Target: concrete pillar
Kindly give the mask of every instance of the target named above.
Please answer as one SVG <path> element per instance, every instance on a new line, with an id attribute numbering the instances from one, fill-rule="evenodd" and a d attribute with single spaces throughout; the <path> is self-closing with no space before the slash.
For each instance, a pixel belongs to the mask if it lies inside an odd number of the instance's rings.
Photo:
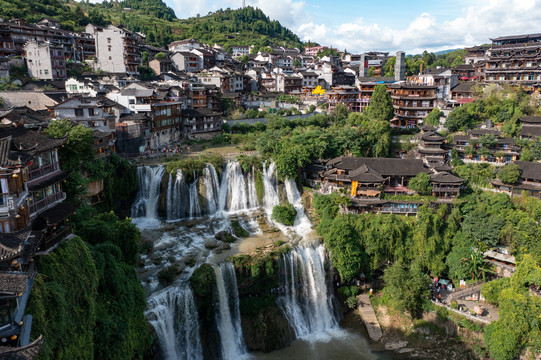
<path id="1" fill-rule="evenodd" d="M 395 80 L 398 81 L 404 81 L 405 79 L 405 53 L 402 51 L 398 51 L 396 54 L 396 59 L 394 72 L 395 74 Z"/>
<path id="2" fill-rule="evenodd" d="M 368 65 L 368 59 L 367 59 L 365 54 L 363 54 L 361 55 L 359 73 L 359 77 L 367 77 Z"/>

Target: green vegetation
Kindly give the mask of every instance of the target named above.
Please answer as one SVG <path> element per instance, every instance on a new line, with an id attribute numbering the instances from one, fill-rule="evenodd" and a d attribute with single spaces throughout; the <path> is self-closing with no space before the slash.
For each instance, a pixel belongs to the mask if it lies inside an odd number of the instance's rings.
<path id="1" fill-rule="evenodd" d="M 520 177 L 521 173 L 521 171 L 517 164 L 508 164 L 504 166 L 497 172 L 497 176 L 499 180 L 506 184 L 513 184 L 517 182 Z"/>
<path id="2" fill-rule="evenodd" d="M 85 26 L 89 23 L 100 26 L 106 26 L 110 24 L 122 24 L 132 31 L 145 33 L 147 43 L 152 45 L 165 46 L 175 40 L 193 38 L 211 45 L 218 43 L 224 45 L 225 50 L 230 50 L 232 45 L 256 45 L 256 50 L 270 46 L 302 47 L 302 43 L 296 35 L 276 21 L 272 21 L 259 9 L 248 6 L 237 10 L 227 9 L 183 20 L 176 19 L 174 11 L 161 0 L 152 0 L 142 1 L 134 0 L 106 1 L 102 3 L 80 2 L 69 0 L 51 0 L 44 3 L 27 0 L 1 0 L 2 13 L 5 18 L 21 18 L 30 23 L 34 23 L 45 17 L 57 19 L 63 28 L 68 30 L 83 31 Z"/>
<path id="3" fill-rule="evenodd" d="M 486 188 L 490 187 L 489 179 L 496 179 L 495 171 L 495 167 L 493 165 L 486 163 L 481 163 L 477 164 L 473 163 L 458 165 L 455 169 L 457 176 L 468 179 L 468 181 L 471 185 L 475 185 Z"/>
<path id="4" fill-rule="evenodd" d="M 169 173 L 175 173 L 179 168 L 183 172 L 185 179 L 187 183 L 193 182 L 195 179 L 195 174 L 202 174 L 203 171 L 207 164 L 212 164 L 217 171 L 221 171 L 223 164 L 223 159 L 221 155 L 214 153 L 205 153 L 195 157 L 191 157 L 180 159 L 176 157 L 171 158 L 166 164 L 166 171 Z"/>
<path id="5" fill-rule="evenodd" d="M 419 263 L 415 262 L 408 269 L 400 262 L 396 262 L 386 270 L 384 275 L 385 287 L 384 291 L 390 297 L 395 308 L 400 310 L 409 312 L 410 316 L 415 319 L 421 318 L 423 311 L 423 304 L 429 296 L 429 285 L 431 281 L 429 276 L 423 273 Z"/>
<path id="6" fill-rule="evenodd" d="M 388 121 L 392 119 L 394 115 L 394 110 L 392 104 L 392 100 L 389 93 L 388 94 L 386 85 L 376 85 L 372 96 L 373 102 L 371 100 L 370 104 L 366 110 L 366 116 L 371 119 L 381 121 Z"/>
<path id="7" fill-rule="evenodd" d="M 438 127 L 440 122 L 440 118 L 442 115 L 441 110 L 440 112 L 439 108 L 435 107 L 425 118 L 423 121 L 424 124 L 429 125 L 434 127 Z"/>
<path id="8" fill-rule="evenodd" d="M 274 206 L 272 213 L 272 219 L 280 223 L 289 226 L 293 226 L 294 222 L 297 212 L 295 208 L 291 204 L 287 203 L 288 204 Z"/>
<path id="9" fill-rule="evenodd" d="M 151 351 L 152 338 L 144 314 L 146 303 L 145 295 L 135 272 L 134 262 L 138 257 L 139 232 L 129 220 L 119 220 L 114 214 L 104 214 L 90 219 L 86 216 L 90 207 L 76 218 L 76 233 L 81 236 L 63 243 L 55 252 L 38 260 L 38 274 L 31 294 L 28 310 L 34 317 L 32 332 L 34 338 L 43 333 L 46 340 L 40 358 L 49 359 L 97 358 L 102 359 L 141 359 Z"/>
<path id="10" fill-rule="evenodd" d="M 499 320 L 487 325 L 484 337 L 486 345 L 492 358 L 499 360 L 514 359 L 523 348 L 530 348 L 535 354 L 541 350 L 541 327 L 538 316 L 541 312 L 541 301 L 540 297 L 528 295 L 528 285 L 541 284 L 541 266 L 531 255 L 525 255 L 517 265 L 517 272 L 509 279 L 503 279 L 488 283 L 483 286 L 482 292 L 488 301 L 499 306 Z"/>
<path id="11" fill-rule="evenodd" d="M 249 232 L 241 226 L 238 220 L 233 220 L 231 223 L 231 227 L 235 236 L 240 237 L 245 237 L 249 236 Z"/>
<path id="12" fill-rule="evenodd" d="M 531 103 L 531 99 L 529 95 L 523 91 L 512 88 L 506 88 L 500 89 L 492 87 L 487 87 L 482 91 L 478 91 L 478 99 L 471 103 L 465 104 L 452 111 L 447 118 L 445 126 L 450 132 L 461 131 L 473 128 L 488 119 L 495 124 L 501 124 L 503 133 L 513 137 L 519 129 L 518 118 L 525 115 L 535 115 L 536 109 Z"/>
<path id="13" fill-rule="evenodd" d="M 195 302 L 197 306 L 200 320 L 208 321 L 212 318 L 214 313 L 213 300 L 213 291 L 216 282 L 214 268 L 209 264 L 203 264 L 193 272 L 189 279 L 189 282 L 194 294 Z"/>
<path id="14" fill-rule="evenodd" d="M 408 184 L 408 188 L 409 188 L 417 192 L 418 194 L 423 195 L 430 195 L 432 191 L 432 187 L 430 183 L 430 179 L 428 174 L 424 173 L 420 173 L 413 177 Z"/>

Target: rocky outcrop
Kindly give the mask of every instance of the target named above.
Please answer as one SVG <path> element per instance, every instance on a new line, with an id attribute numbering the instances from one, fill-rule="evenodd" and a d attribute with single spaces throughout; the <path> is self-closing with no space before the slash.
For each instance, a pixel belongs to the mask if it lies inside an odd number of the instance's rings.
<path id="1" fill-rule="evenodd" d="M 275 303 L 262 309 L 256 315 L 243 315 L 241 318 L 242 328 L 246 345 L 249 351 L 258 351 L 269 352 L 275 350 L 284 348 L 290 345 L 295 338 L 295 334 L 286 317 L 282 310 Z"/>

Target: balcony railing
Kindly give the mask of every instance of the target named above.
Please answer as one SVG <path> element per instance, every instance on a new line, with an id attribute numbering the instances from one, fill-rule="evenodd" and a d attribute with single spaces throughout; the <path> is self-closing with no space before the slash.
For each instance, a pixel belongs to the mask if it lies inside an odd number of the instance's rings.
<path id="1" fill-rule="evenodd" d="M 30 214 L 33 214 L 39 211 L 44 209 L 50 205 L 58 201 L 63 200 L 67 197 L 66 196 L 65 192 L 57 192 L 30 205 L 29 208 Z"/>
<path id="2" fill-rule="evenodd" d="M 29 181 L 31 181 L 51 173 L 60 169 L 59 163 L 58 162 L 55 162 L 50 164 L 41 167 L 37 169 L 31 170 L 29 176 Z"/>

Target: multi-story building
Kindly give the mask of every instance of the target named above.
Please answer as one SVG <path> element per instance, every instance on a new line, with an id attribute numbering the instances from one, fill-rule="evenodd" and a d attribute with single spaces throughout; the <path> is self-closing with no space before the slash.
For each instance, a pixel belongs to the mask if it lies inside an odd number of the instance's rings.
<path id="1" fill-rule="evenodd" d="M 327 96 L 329 107 L 329 111 L 335 108 L 337 104 L 343 104 L 351 111 L 356 112 L 360 112 L 360 105 L 359 90 L 354 86 L 341 85 L 334 87 L 330 90 L 325 93 L 326 98 Z"/>
<path id="2" fill-rule="evenodd" d="M 106 72 L 134 75 L 138 74 L 137 68 L 142 62 L 141 56 L 139 52 L 139 46 L 142 45 L 141 38 L 135 33 L 128 30 L 123 26 L 115 26 L 111 25 L 106 28 L 98 27 L 91 25 L 87 25 L 86 32 L 92 34 L 95 40 L 96 48 L 97 68 Z"/>
<path id="3" fill-rule="evenodd" d="M 277 91 L 285 93 L 290 93 L 295 91 L 299 91 L 302 87 L 302 78 L 298 76 L 282 73 L 278 73 L 280 74 L 276 74 L 276 83 Z"/>
<path id="4" fill-rule="evenodd" d="M 200 108 L 201 109 L 185 110 L 183 112 L 183 127 L 185 134 L 184 134 L 186 138 L 196 138 L 200 139 L 205 138 L 210 138 L 221 132 L 221 124 L 220 113 L 215 112 L 210 109 L 206 109 Z"/>
<path id="5" fill-rule="evenodd" d="M 395 82 L 395 79 L 392 77 L 359 77 L 358 81 L 359 93 L 359 100 L 360 112 L 364 112 L 365 109 L 369 106 L 375 87 L 382 84 L 387 86 L 387 90 L 390 94 L 391 91 L 388 87 L 388 85 Z"/>
<path id="6" fill-rule="evenodd" d="M 135 83 L 127 86 L 119 92 L 111 92 L 107 94 L 108 98 L 130 110 L 130 111 L 135 113 L 144 112 L 151 112 L 151 104 L 155 101 L 156 93 L 154 89 L 150 89 Z"/>
<path id="7" fill-rule="evenodd" d="M 533 140 L 538 137 L 541 137 L 541 116 L 524 116 L 519 118 L 522 125 L 521 129 L 518 135 L 520 139 Z"/>
<path id="8" fill-rule="evenodd" d="M 463 49 L 467 52 L 465 53 L 464 60 L 465 64 L 474 64 L 481 61 L 485 61 L 487 59 L 486 54 L 488 48 L 485 46 L 474 46 L 472 47 Z"/>
<path id="9" fill-rule="evenodd" d="M 326 46 L 316 46 L 314 47 L 306 47 L 304 51 L 304 54 L 310 56 L 317 56 L 317 54 L 321 51 L 326 50 L 329 48 Z"/>
<path id="10" fill-rule="evenodd" d="M 418 85 L 414 84 L 397 83 L 389 86 L 391 90 L 391 96 L 395 115 L 391 122 L 391 127 L 402 128 L 412 128 L 417 127 L 418 122 L 427 116 L 436 105 L 437 95 L 437 86 Z"/>
<path id="11" fill-rule="evenodd" d="M 296 74 L 302 78 L 302 87 L 313 88 L 317 87 L 318 83 L 318 74 L 312 71 L 302 71 Z"/>
<path id="12" fill-rule="evenodd" d="M 60 80 L 66 78 L 66 65 L 64 57 L 64 51 L 63 47 L 47 42 L 40 42 L 33 40 L 29 40 L 25 45 L 25 55 L 27 66 L 29 76 L 40 79 L 47 80 Z"/>
<path id="13" fill-rule="evenodd" d="M 530 35 L 506 36 L 492 39 L 492 44 L 490 48 L 487 52 L 487 56 L 485 72 L 485 80 L 492 83 L 522 85 L 532 90 L 541 88 L 541 34 L 528 34 Z"/>
<path id="14" fill-rule="evenodd" d="M 183 103 L 180 101 L 171 101 L 167 102 L 157 102 L 152 104 L 152 125 L 150 135 L 150 144 L 151 148 L 157 148 L 172 143 L 181 139 L 183 135 L 182 127 L 183 121 L 182 117 Z"/>
<path id="15" fill-rule="evenodd" d="M 185 51 L 179 51 L 174 53 L 171 57 L 171 59 L 175 67 L 180 71 L 191 72 L 195 72 L 203 68 L 203 59 L 196 54 L 191 52 Z"/>
<path id="16" fill-rule="evenodd" d="M 198 49 L 202 46 L 200 42 L 194 39 L 187 39 L 183 40 L 175 41 L 168 45 L 169 51 L 173 52 L 182 51 L 189 51 L 193 49 Z"/>
<path id="17" fill-rule="evenodd" d="M 246 46 L 234 45 L 231 48 L 233 57 L 239 57 L 245 55 L 249 55 L 250 53 L 251 48 L 250 46 Z"/>
<path id="18" fill-rule="evenodd" d="M 437 86 L 437 100 L 438 104 L 442 104 L 449 100 L 451 96 L 451 89 L 458 84 L 458 76 L 453 73 L 451 69 L 438 68 L 436 69 L 426 69 L 423 73 L 413 77 L 409 78 L 409 82 L 415 84 L 431 86 Z"/>
<path id="19" fill-rule="evenodd" d="M 172 70 L 172 62 L 170 59 L 164 58 L 160 58 L 158 59 L 154 59 L 149 62 L 149 65 L 155 73 L 157 75 L 168 72 Z"/>

